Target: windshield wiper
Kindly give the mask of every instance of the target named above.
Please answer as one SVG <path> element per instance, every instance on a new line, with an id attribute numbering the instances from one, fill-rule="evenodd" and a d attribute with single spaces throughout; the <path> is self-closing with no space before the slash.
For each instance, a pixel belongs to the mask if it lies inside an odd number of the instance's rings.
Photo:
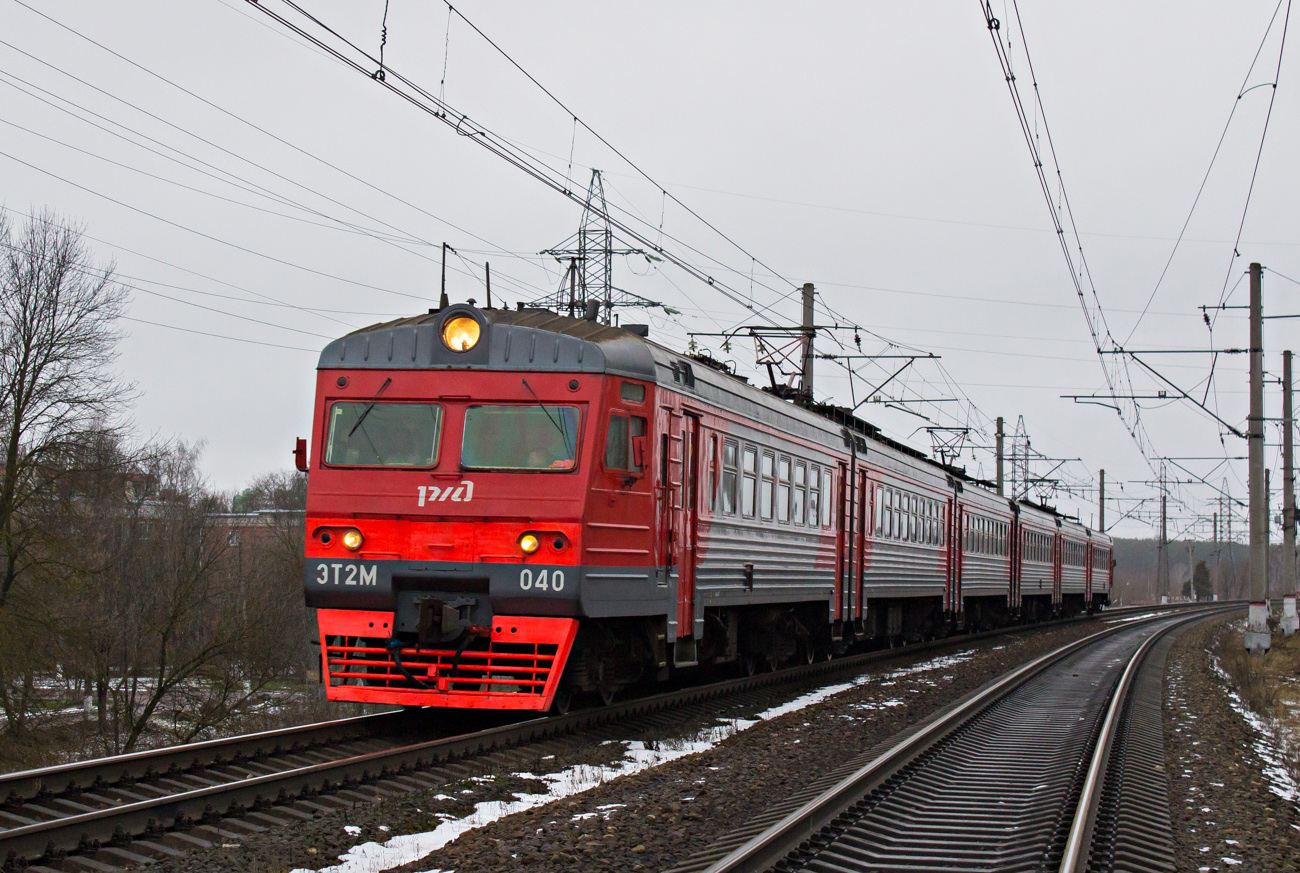
<path id="1" fill-rule="evenodd" d="M 348 433 L 349 440 L 355 432 L 359 428 L 376 404 L 378 398 L 388 386 L 391 382 L 391 377 L 385 379 L 385 381 L 358 418 Z"/>
<path id="2" fill-rule="evenodd" d="M 522 383 L 529 391 L 550 422 L 556 427 L 557 431 L 561 434 L 566 455 L 572 456 L 573 452 L 569 446 L 569 437 L 567 432 L 567 428 L 564 427 L 552 417 L 549 411 L 529 384 L 526 379 L 521 379 Z"/>

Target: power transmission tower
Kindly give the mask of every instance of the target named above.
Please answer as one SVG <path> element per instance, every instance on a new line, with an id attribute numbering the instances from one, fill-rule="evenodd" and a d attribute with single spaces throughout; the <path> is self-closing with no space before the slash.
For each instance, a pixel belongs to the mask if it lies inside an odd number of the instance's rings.
<path id="1" fill-rule="evenodd" d="M 1017 500 L 1027 499 L 1029 495 L 1029 461 L 1030 441 L 1022 414 L 1018 419 L 1012 440 L 1011 463 L 1012 497 Z"/>
<path id="2" fill-rule="evenodd" d="M 588 300 L 600 300 L 604 323 L 612 323 L 612 310 L 617 307 L 653 308 L 663 304 L 615 287 L 613 283 L 613 261 L 615 256 L 636 255 L 654 258 L 643 249 L 615 247 L 600 170 L 594 168 L 578 231 L 555 248 L 540 252 L 570 263 L 571 269 L 556 292 L 533 301 L 532 305 L 562 311 L 567 309 L 570 316 L 584 311 Z"/>

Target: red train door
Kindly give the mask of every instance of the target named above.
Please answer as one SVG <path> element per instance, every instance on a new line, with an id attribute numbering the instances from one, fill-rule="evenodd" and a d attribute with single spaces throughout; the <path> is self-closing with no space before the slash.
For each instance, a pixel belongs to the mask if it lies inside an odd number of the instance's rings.
<path id="1" fill-rule="evenodd" d="M 674 415 L 672 420 L 680 426 L 681 477 L 679 490 L 681 510 L 673 515 L 679 526 L 674 532 L 676 547 L 675 559 L 678 567 L 678 636 L 692 635 L 694 626 L 695 574 L 697 555 L 697 525 L 699 490 L 699 417 L 688 413 L 681 417 Z"/>
<path id="2" fill-rule="evenodd" d="M 1091 542 L 1087 544 L 1085 554 L 1085 609 L 1091 609 L 1092 597 L 1093 574 L 1094 552 L 1095 547 Z"/>
<path id="3" fill-rule="evenodd" d="M 961 611 L 961 594 L 960 587 L 963 540 L 963 523 L 961 507 L 954 497 L 949 497 L 947 517 L 948 523 L 947 539 L 949 548 L 947 557 L 948 582 L 945 594 L 945 609 L 955 613 Z"/>
<path id="4" fill-rule="evenodd" d="M 834 514 L 837 526 L 837 555 L 835 588 L 836 618 L 845 621 L 850 619 L 849 597 L 853 546 L 852 529 L 852 508 L 851 481 L 848 466 L 840 462 L 838 469 L 836 500 Z M 823 499 L 830 499 L 830 495 L 823 495 Z"/>
<path id="5" fill-rule="evenodd" d="M 1063 548 L 1064 542 L 1059 530 L 1053 537 L 1053 605 L 1058 606 L 1061 601 L 1061 593 Z"/>
<path id="6" fill-rule="evenodd" d="M 856 556 L 852 584 L 854 606 L 852 615 L 856 619 L 863 619 L 865 611 L 864 583 L 866 558 L 866 532 L 870 517 L 868 507 L 870 496 L 870 486 L 865 468 L 859 470 L 857 478 L 856 535 Z"/>
<path id="7" fill-rule="evenodd" d="M 1024 533 L 1019 522 L 1018 512 L 1014 511 L 1010 523 L 1009 558 L 1009 580 L 1008 609 L 1017 610 L 1021 607 L 1021 564 Z"/>

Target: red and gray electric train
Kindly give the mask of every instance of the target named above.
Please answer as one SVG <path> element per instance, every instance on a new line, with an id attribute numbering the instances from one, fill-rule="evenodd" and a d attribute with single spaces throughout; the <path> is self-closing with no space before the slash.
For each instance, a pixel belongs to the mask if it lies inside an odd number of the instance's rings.
<path id="1" fill-rule="evenodd" d="M 749 669 L 823 656 L 870 638 L 918 639 L 966 626 L 985 626 L 1089 610 L 1107 601 L 1112 578 L 1111 539 L 1045 507 L 1000 498 L 992 487 L 886 437 L 844 409 L 785 400 L 699 358 L 677 354 L 648 340 L 644 326 L 616 327 L 536 309 L 506 310 L 457 305 L 366 328 L 330 343 L 319 360 L 312 438 L 297 447 L 299 467 L 309 470 L 304 586 L 307 605 L 318 609 L 323 678 L 330 699 L 424 706 L 535 710 L 565 706 L 575 693 L 607 700 L 629 684 L 666 679 L 677 668 L 732 662 Z"/>

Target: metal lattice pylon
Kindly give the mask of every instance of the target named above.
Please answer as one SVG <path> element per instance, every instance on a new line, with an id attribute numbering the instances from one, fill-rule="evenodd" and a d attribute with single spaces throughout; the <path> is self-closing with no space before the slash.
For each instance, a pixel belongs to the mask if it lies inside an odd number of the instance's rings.
<path id="1" fill-rule="evenodd" d="M 1023 415 L 1018 418 L 1012 441 L 1011 454 L 1011 473 L 1012 495 L 1016 500 L 1028 499 L 1030 486 L 1029 477 L 1029 463 L 1030 441 Z"/>
<path id="2" fill-rule="evenodd" d="M 589 300 L 601 300 L 604 323 L 611 322 L 614 307 L 658 307 L 659 303 L 615 287 L 613 283 L 613 258 L 617 255 L 648 255 L 644 250 L 633 248 L 615 248 L 613 233 L 609 221 L 601 171 L 594 168 L 578 231 L 556 247 L 542 252 L 568 262 L 570 266 L 556 292 L 533 301 L 532 305 L 567 312 L 571 315 L 581 313 Z"/>

